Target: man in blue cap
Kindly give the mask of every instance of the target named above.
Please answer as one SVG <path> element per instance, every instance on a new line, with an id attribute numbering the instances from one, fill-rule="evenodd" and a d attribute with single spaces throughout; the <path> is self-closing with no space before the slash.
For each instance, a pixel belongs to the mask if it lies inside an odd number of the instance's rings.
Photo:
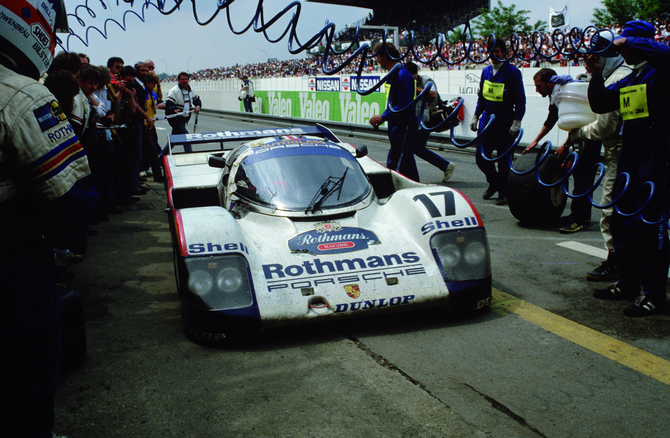
<path id="1" fill-rule="evenodd" d="M 666 104 L 670 99 L 670 47 L 653 40 L 655 30 L 653 24 L 643 21 L 633 21 L 626 24 L 620 38 L 613 41 L 611 48 L 622 55 L 626 63 L 633 66 L 633 72 L 625 78 L 605 88 L 597 57 L 589 55 L 585 59 L 594 72 L 589 87 L 589 101 L 594 112 L 603 113 L 619 109 L 623 120 L 622 129 L 623 144 L 618 163 L 618 174 L 627 173 L 631 179 L 625 191 L 620 181 L 613 189 L 613 199 L 617 199 L 611 226 L 620 278 L 618 283 L 608 288 L 595 291 L 596 298 L 636 300 L 623 311 L 626 316 L 647 316 L 662 311 L 667 297 L 666 286 L 670 256 L 666 216 L 667 208 L 663 201 L 668 188 L 668 176 L 670 157 L 670 107 Z M 652 196 L 649 183 L 654 184 Z"/>

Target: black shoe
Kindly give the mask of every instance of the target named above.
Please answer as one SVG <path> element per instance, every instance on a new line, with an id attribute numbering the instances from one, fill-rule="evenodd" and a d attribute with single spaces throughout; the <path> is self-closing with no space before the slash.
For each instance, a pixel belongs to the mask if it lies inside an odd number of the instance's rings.
<path id="1" fill-rule="evenodd" d="M 491 198 L 497 191 L 491 186 L 489 186 L 483 195 L 483 199 L 487 200 Z"/>
<path id="2" fill-rule="evenodd" d="M 599 299 L 614 300 L 633 300 L 638 297 L 638 293 L 624 292 L 616 283 L 606 288 L 596 290 L 593 295 L 594 297 Z"/>
<path id="3" fill-rule="evenodd" d="M 119 205 L 128 205 L 133 204 L 139 201 L 141 199 L 138 197 L 129 195 L 116 200 L 116 204 Z"/>
<path id="4" fill-rule="evenodd" d="M 658 313 L 662 311 L 664 306 L 665 300 L 653 300 L 646 295 L 642 295 L 637 298 L 635 302 L 623 310 L 624 315 L 634 317 L 640 317 L 649 316 Z"/>
<path id="5" fill-rule="evenodd" d="M 149 190 L 147 187 L 141 186 L 136 186 L 138 187 L 134 187 L 131 191 L 131 195 L 139 196 L 140 195 L 146 194 Z"/>
<path id="6" fill-rule="evenodd" d="M 74 273 L 69 271 L 64 267 L 60 268 L 54 266 L 53 271 L 54 277 L 56 281 L 66 281 L 71 279 L 74 278 L 75 274 Z"/>
<path id="7" fill-rule="evenodd" d="M 496 200 L 496 205 L 498 205 L 503 206 L 508 204 L 507 198 L 503 195 L 499 195 L 497 202 Z"/>
<path id="8" fill-rule="evenodd" d="M 578 232 L 587 228 L 591 221 L 584 221 L 570 220 L 567 224 L 559 228 L 559 232 L 562 234 L 570 234 Z"/>
<path id="9" fill-rule="evenodd" d="M 617 280 L 619 277 L 618 268 L 609 259 L 602 262 L 600 266 L 592 271 L 588 272 L 586 275 L 587 280 L 594 281 L 600 281 Z"/>

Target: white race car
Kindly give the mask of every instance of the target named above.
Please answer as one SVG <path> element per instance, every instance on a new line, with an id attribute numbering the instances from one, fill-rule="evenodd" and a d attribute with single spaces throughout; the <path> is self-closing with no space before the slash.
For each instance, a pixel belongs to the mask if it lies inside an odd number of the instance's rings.
<path id="1" fill-rule="evenodd" d="M 269 327 L 423 307 L 441 307 L 454 310 L 474 310 L 489 305 L 492 291 L 489 248 L 483 222 L 471 202 L 461 193 L 445 186 L 416 183 L 366 157 L 367 151 L 342 142 L 324 126 L 317 126 L 175 135 L 170 137 L 170 153 L 164 157 L 168 198 L 168 214 L 173 241 L 175 271 L 185 330 L 193 340 L 209 343 L 257 335 Z M 195 151 L 180 153 L 187 142 Z"/>

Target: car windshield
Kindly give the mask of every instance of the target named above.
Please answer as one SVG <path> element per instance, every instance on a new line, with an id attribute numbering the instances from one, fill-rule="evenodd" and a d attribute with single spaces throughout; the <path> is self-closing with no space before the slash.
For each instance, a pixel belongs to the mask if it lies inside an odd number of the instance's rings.
<path id="1" fill-rule="evenodd" d="M 235 176 L 238 195 L 252 201 L 284 210 L 292 210 L 317 211 L 348 206 L 360 201 L 370 192 L 370 185 L 355 158 L 344 149 L 331 143 L 320 142 L 318 147 L 312 142 L 308 144 L 301 144 L 293 147 L 268 149 L 260 148 L 243 160 Z"/>

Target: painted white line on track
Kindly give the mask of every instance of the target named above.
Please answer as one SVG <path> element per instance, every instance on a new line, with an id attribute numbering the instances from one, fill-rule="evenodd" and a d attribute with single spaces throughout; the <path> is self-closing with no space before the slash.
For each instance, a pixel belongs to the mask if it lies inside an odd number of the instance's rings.
<path id="1" fill-rule="evenodd" d="M 572 250 L 603 259 L 606 259 L 608 255 L 608 251 L 606 249 L 602 249 L 574 241 L 567 241 L 563 242 L 557 243 L 557 245 Z"/>
<path id="2" fill-rule="evenodd" d="M 557 245 L 565 248 L 573 250 L 590 255 L 603 259 L 607 259 L 608 255 L 608 250 L 596 248 L 588 245 L 573 241 L 568 241 L 564 242 L 557 243 Z M 668 273 L 668 277 L 670 280 L 670 269 Z"/>

